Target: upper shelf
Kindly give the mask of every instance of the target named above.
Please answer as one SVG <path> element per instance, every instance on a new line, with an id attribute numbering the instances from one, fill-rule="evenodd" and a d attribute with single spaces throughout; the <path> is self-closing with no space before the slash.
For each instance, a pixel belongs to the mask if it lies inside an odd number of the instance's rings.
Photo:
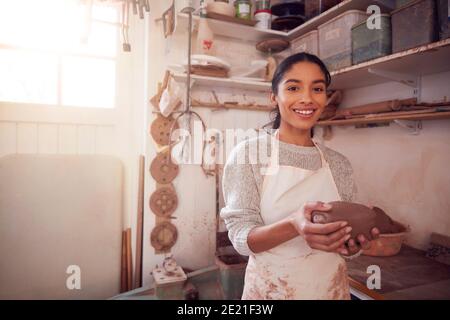
<path id="1" fill-rule="evenodd" d="M 261 29 L 251 26 L 240 24 L 208 18 L 208 24 L 214 34 L 246 41 L 257 42 L 268 38 L 277 37 L 285 38 L 287 33 L 274 30 L 267 30 Z M 177 29 L 180 28 L 184 30 L 188 29 L 188 14 L 178 13 Z M 198 16 L 193 16 L 193 27 L 194 31 L 198 30 L 198 24 L 200 17 Z"/>
<path id="2" fill-rule="evenodd" d="M 443 72 L 450 70 L 450 38 L 441 41 L 393 54 L 332 72 L 332 82 L 330 89 L 338 89 L 342 90 L 363 87 L 393 81 L 372 72 L 383 71 L 403 75 L 407 78 Z M 247 90 L 262 91 L 267 92 L 271 86 L 270 82 L 245 81 L 226 78 L 204 77 L 205 76 L 192 75 L 192 77 L 199 85 L 237 88 Z M 174 78 L 179 81 L 186 80 L 186 74 L 175 73 Z"/>
<path id="3" fill-rule="evenodd" d="M 373 4 L 378 5 L 382 12 L 390 12 L 393 8 L 393 1 L 389 0 L 344 0 L 343 2 L 321 14 L 309 20 L 305 23 L 294 29 L 288 32 L 260 29 L 250 26 L 212 19 L 208 19 L 209 25 L 213 32 L 217 35 L 243 40 L 255 42 L 269 38 L 276 37 L 292 40 L 315 29 L 322 24 L 349 10 L 361 10 L 366 11 L 368 7 Z M 177 28 L 186 29 L 188 25 L 188 14 L 179 13 L 177 16 Z M 193 17 L 195 31 L 198 27 L 198 22 L 200 18 L 197 16 Z"/>
<path id="4" fill-rule="evenodd" d="M 225 78 L 211 77 L 201 76 L 193 74 L 190 79 L 195 82 L 195 84 L 206 86 L 212 86 L 233 88 L 237 88 L 245 90 L 249 90 L 267 92 L 271 86 L 271 82 L 253 81 L 236 80 L 231 78 Z M 187 77 L 187 74 L 177 73 L 173 73 L 173 78 L 177 81 L 185 81 Z"/>
<path id="5" fill-rule="evenodd" d="M 375 74 L 374 71 L 385 71 L 391 73 L 396 73 L 399 75 L 405 75 L 405 78 L 412 76 L 420 76 L 448 71 L 450 70 L 450 38 L 444 40 L 404 51 L 345 68 L 335 71 L 331 73 L 332 79 L 331 89 L 349 89 L 363 87 L 382 83 L 390 81 L 384 77 Z"/>
<path id="6" fill-rule="evenodd" d="M 327 22 L 345 12 L 349 10 L 361 10 L 365 12 L 370 5 L 376 5 L 380 8 L 382 13 L 388 13 L 395 9 L 395 1 L 389 0 L 345 0 L 321 14 L 307 21 L 307 22 L 288 32 L 286 35 L 289 40 L 292 40 L 313 30 L 317 29 L 317 27 Z"/>

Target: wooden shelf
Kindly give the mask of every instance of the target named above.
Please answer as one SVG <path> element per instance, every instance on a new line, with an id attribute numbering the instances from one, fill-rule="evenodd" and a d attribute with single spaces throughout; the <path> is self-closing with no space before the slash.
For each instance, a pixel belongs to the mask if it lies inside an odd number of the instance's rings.
<path id="1" fill-rule="evenodd" d="M 269 38 L 277 37 L 292 40 L 315 29 L 322 24 L 349 10 L 359 10 L 366 11 L 369 5 L 375 4 L 379 6 L 383 13 L 388 12 L 394 9 L 393 1 L 389 0 L 344 0 L 343 2 L 321 14 L 309 20 L 305 23 L 294 29 L 287 32 L 260 29 L 250 26 L 212 19 L 208 19 L 209 24 L 214 34 L 247 41 L 256 42 Z M 188 14 L 179 13 L 177 16 L 177 27 L 186 30 L 188 23 Z M 198 27 L 199 16 L 193 16 L 194 26 L 195 31 Z"/>
<path id="2" fill-rule="evenodd" d="M 290 40 L 295 39 L 313 30 L 317 29 L 317 27 L 327 22 L 345 12 L 349 10 L 360 10 L 366 12 L 368 7 L 371 5 L 378 5 L 380 8 L 382 13 L 388 13 L 394 9 L 395 9 L 394 1 L 388 0 L 345 0 L 321 14 L 309 20 L 305 23 L 290 31 L 285 36 Z"/>
<path id="3" fill-rule="evenodd" d="M 412 120 L 410 121 L 419 120 L 427 120 L 450 119 L 450 111 L 444 111 L 442 112 L 438 112 L 421 114 L 407 115 L 395 115 L 395 114 L 388 116 L 379 116 L 373 115 L 364 117 L 364 118 L 350 119 L 334 120 L 320 121 L 316 124 L 319 126 L 342 126 L 351 125 L 366 124 L 381 123 L 392 122 L 395 120 Z"/>
<path id="4" fill-rule="evenodd" d="M 268 92 L 271 86 L 271 82 L 264 82 L 236 80 L 228 78 L 224 78 L 210 77 L 195 75 L 191 75 L 191 80 L 194 81 L 196 85 L 207 86 L 209 87 L 214 86 L 221 87 L 236 88 L 244 90 L 250 90 L 255 91 Z M 179 73 L 173 73 L 172 76 L 177 81 L 186 81 L 187 75 Z"/>
<path id="5" fill-rule="evenodd" d="M 443 72 L 450 71 L 450 38 L 441 41 L 411 49 L 338 70 L 331 73 L 332 79 L 332 83 L 329 89 L 338 90 L 351 89 L 384 83 L 393 80 L 390 80 L 370 72 L 370 69 L 386 71 L 413 77 Z M 199 85 L 212 86 L 228 87 L 267 92 L 271 86 L 271 82 L 264 82 L 235 80 L 228 78 L 220 78 L 192 75 L 192 77 Z M 173 75 L 177 81 L 182 81 L 186 79 L 186 74 L 178 73 Z"/>
<path id="6" fill-rule="evenodd" d="M 389 81 L 393 81 L 369 72 L 369 68 L 408 75 L 420 76 L 448 71 L 450 70 L 450 38 L 441 41 L 400 52 L 359 64 L 338 70 L 331 73 L 332 79 L 331 89 L 350 89 L 383 83 Z"/>
<path id="7" fill-rule="evenodd" d="M 276 37 L 287 38 L 287 33 L 274 30 L 269 30 L 259 29 L 251 26 L 213 19 L 208 18 L 208 24 L 211 29 L 215 35 L 223 36 L 241 40 L 245 41 L 256 42 L 266 39 Z M 188 14 L 179 13 L 177 16 L 177 29 L 188 30 Z M 198 29 L 198 24 L 200 17 L 198 16 L 193 16 L 193 29 L 195 33 Z"/>

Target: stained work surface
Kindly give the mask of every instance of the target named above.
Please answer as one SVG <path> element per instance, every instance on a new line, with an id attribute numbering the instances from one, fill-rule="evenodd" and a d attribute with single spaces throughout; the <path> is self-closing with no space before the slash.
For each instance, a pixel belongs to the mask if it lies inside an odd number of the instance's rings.
<path id="1" fill-rule="evenodd" d="M 349 276 L 364 285 L 370 275 L 367 271 L 368 266 L 375 265 L 379 266 L 381 270 L 381 289 L 375 291 L 382 294 L 387 299 L 450 299 L 450 266 L 437 262 L 425 257 L 425 252 L 404 245 L 398 255 L 390 257 L 377 257 L 361 256 L 354 260 L 348 262 Z"/>

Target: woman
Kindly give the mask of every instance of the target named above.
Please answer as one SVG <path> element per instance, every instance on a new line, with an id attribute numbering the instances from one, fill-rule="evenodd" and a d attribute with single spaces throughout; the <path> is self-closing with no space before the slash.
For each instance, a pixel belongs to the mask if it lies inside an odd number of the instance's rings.
<path id="1" fill-rule="evenodd" d="M 250 256 L 245 277 L 243 299 L 350 299 L 346 264 L 343 258 L 357 256 L 362 248 L 368 248 L 371 244 L 361 235 L 356 239 L 350 239 L 351 228 L 344 221 L 325 224 L 312 224 L 310 213 L 314 210 L 327 211 L 332 207 L 325 203 L 339 200 L 354 201 L 356 189 L 352 177 L 352 169 L 348 160 L 342 155 L 313 141 L 311 132 L 327 103 L 326 91 L 331 81 L 330 74 L 321 60 L 314 55 L 299 53 L 286 58 L 278 67 L 273 77 L 271 99 L 272 103 L 277 106 L 273 129 L 278 129 L 274 134 L 247 140 L 237 145 L 229 157 L 224 169 L 223 183 L 225 206 L 221 213 L 229 232 L 229 237 L 239 254 Z M 260 169 L 265 166 L 259 163 L 251 164 L 252 151 L 265 144 L 270 150 L 269 168 L 273 168 L 276 160 L 274 154 L 278 155 L 279 164 L 272 173 L 263 175 Z M 273 139 L 277 139 L 278 150 L 272 150 Z M 236 159 L 246 159 L 245 164 L 237 164 Z M 379 232 L 374 228 L 371 233 L 375 238 Z"/>

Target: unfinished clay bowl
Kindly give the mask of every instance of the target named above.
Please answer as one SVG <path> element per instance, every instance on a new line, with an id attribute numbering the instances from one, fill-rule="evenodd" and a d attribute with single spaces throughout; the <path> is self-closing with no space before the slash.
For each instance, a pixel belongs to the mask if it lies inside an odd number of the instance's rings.
<path id="1" fill-rule="evenodd" d="M 372 240 L 370 249 L 366 250 L 363 250 L 362 254 L 369 256 L 393 256 L 399 253 L 406 237 L 407 233 L 409 232 L 409 228 L 405 227 L 405 226 L 398 222 L 394 221 L 400 231 L 401 232 L 386 234 L 380 234 L 379 238 Z"/>
<path id="2" fill-rule="evenodd" d="M 374 227 L 378 228 L 381 234 L 390 234 L 400 232 L 399 226 L 395 224 L 391 218 L 381 209 L 376 207 L 372 209 L 362 204 L 340 201 L 329 202 L 332 207 L 329 211 L 312 211 L 312 222 L 317 223 L 329 223 L 337 221 L 347 221 L 352 228 L 351 236 L 356 240 L 358 235 L 363 234 L 367 239 L 372 240 L 371 231 Z"/>

